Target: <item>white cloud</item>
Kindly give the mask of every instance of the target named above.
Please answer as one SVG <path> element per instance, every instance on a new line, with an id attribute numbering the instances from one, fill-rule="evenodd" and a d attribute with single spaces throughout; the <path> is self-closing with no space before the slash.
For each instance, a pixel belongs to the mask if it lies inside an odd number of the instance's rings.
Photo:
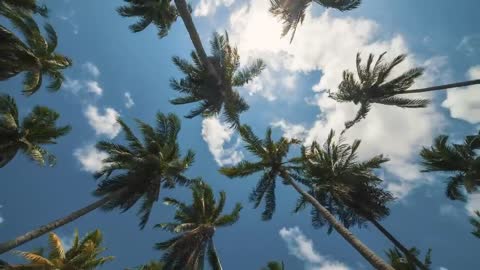
<path id="1" fill-rule="evenodd" d="M 224 124 L 219 121 L 218 117 L 212 117 L 203 119 L 202 124 L 202 137 L 207 143 L 210 151 L 214 157 L 215 160 L 219 166 L 228 165 L 233 165 L 239 162 L 243 159 L 243 153 L 238 150 L 240 142 L 240 139 L 237 139 L 236 143 L 229 148 L 225 147 L 225 144 L 231 141 L 234 131 Z"/>
<path id="2" fill-rule="evenodd" d="M 88 120 L 88 122 L 95 131 L 97 135 L 105 135 L 111 139 L 117 136 L 120 131 L 121 127 L 117 122 L 117 118 L 119 117 L 119 113 L 112 108 L 108 107 L 105 109 L 103 114 L 99 112 L 98 108 L 90 104 L 84 112 Z"/>
<path id="3" fill-rule="evenodd" d="M 462 119 L 472 124 L 480 123 L 480 85 L 474 85 L 463 88 L 459 88 L 453 89 L 447 91 L 447 96 L 446 100 L 442 104 L 442 106 L 450 110 L 451 117 L 455 118 Z M 480 79 L 480 65 L 470 67 L 467 76 L 470 80 Z"/>
<path id="4" fill-rule="evenodd" d="M 271 123 L 272 128 L 273 127 L 279 128 L 281 129 L 283 133 L 283 137 L 289 138 L 290 139 L 294 138 L 300 140 L 304 140 L 307 135 L 307 130 L 303 125 L 297 124 L 293 124 L 288 122 L 283 119 Z"/>
<path id="5" fill-rule="evenodd" d="M 414 87 L 426 86 L 441 78 L 439 74 L 446 61 L 444 57 L 435 57 L 424 61 L 417 58 L 411 53 L 402 35 L 391 35 L 388 40 L 381 34 L 379 25 L 374 21 L 368 19 L 345 17 L 337 18 L 327 11 L 319 16 L 313 16 L 308 9 L 304 22 L 297 30 L 294 41 L 291 45 L 288 38 L 280 39 L 282 24 L 268 12 L 268 1 L 258 0 L 251 0 L 248 4 L 244 5 L 231 14 L 229 24 L 231 41 L 238 43 L 239 52 L 243 59 L 249 60 L 260 57 L 266 61 L 267 68 L 258 79 L 245 88 L 252 95 L 260 95 L 272 101 L 282 96 L 289 97 L 284 91 L 289 91 L 286 86 L 295 84 L 283 83 L 283 88 L 279 83 L 289 76 L 297 76 L 314 71 L 321 73 L 320 80 L 311 88 L 317 93 L 315 103 L 322 112 L 308 132 L 306 141 L 318 140 L 322 144 L 331 129 L 337 130 L 337 134 L 344 128 L 344 122 L 350 120 L 355 116 L 357 108 L 354 104 L 338 103 L 328 97 L 324 90 L 328 89 L 335 90 L 341 80 L 343 69 L 354 69 L 356 52 L 360 51 L 365 58 L 368 53 L 379 54 L 387 50 L 387 57 L 391 58 L 404 52 L 410 55 L 396 70 L 394 75 L 416 66 L 425 66 L 429 68 Z M 405 109 L 374 105 L 367 118 L 347 132 L 346 136 L 349 141 L 358 138 L 363 140 L 359 157 L 364 158 L 383 153 L 393 160 L 386 166 L 386 171 L 394 175 L 395 181 L 389 179 L 388 186 L 398 197 L 405 196 L 413 188 L 428 181 L 419 171 L 415 161 L 421 146 L 428 145 L 442 127 L 442 117 L 435 105 L 425 109 Z M 429 97 L 433 94 L 413 95 L 414 97 Z M 311 38 L 321 33 L 321 38 Z"/>
<path id="6" fill-rule="evenodd" d="M 82 88 L 82 83 L 78 80 L 68 78 L 70 77 L 65 77 L 65 79 L 63 83 L 62 84 L 62 88 L 67 90 L 73 93 L 73 94 L 77 94 Z"/>
<path id="7" fill-rule="evenodd" d="M 228 7 L 232 5 L 234 1 L 235 0 L 200 0 L 200 2 L 195 8 L 194 12 L 194 16 L 209 16 L 214 14 L 217 8 L 218 7 L 222 5 Z"/>
<path id="8" fill-rule="evenodd" d="M 97 77 L 100 75 L 100 71 L 96 65 L 91 62 L 87 62 L 82 65 L 82 68 L 86 71 L 91 75 L 96 78 Z"/>
<path id="9" fill-rule="evenodd" d="M 81 164 L 83 170 L 88 172 L 93 173 L 101 169 L 104 165 L 103 160 L 109 156 L 105 153 L 97 150 L 94 145 L 88 145 L 81 148 L 75 149 L 73 154 Z"/>
<path id="10" fill-rule="evenodd" d="M 101 96 L 103 92 L 103 90 L 99 85 L 97 81 L 86 81 L 85 84 L 87 92 L 92 93 L 98 96 Z"/>
<path id="11" fill-rule="evenodd" d="M 319 252 L 315 250 L 312 240 L 307 238 L 303 233 L 298 227 L 294 227 L 290 228 L 283 228 L 278 232 L 282 238 L 286 243 L 290 254 L 305 262 L 305 270 L 349 270 L 350 268 L 346 265 L 344 263 L 333 260 L 325 256 L 322 256 Z"/>
<path id="12" fill-rule="evenodd" d="M 473 216 L 475 215 L 475 211 L 480 211 L 480 193 L 475 193 L 477 194 L 472 194 L 468 196 L 468 201 L 466 205 L 465 204 L 466 211 L 467 211 L 469 215 Z"/>
<path id="13" fill-rule="evenodd" d="M 439 267 L 439 270 L 449 270 L 447 268 L 443 267 Z"/>
<path id="14" fill-rule="evenodd" d="M 103 93 L 103 89 L 98 85 L 100 84 L 96 81 L 88 80 L 84 81 L 82 80 L 72 79 L 68 77 L 66 77 L 64 82 L 62 84 L 62 88 L 76 95 L 84 92 L 96 95 L 97 96 L 101 96 Z"/>
<path id="15" fill-rule="evenodd" d="M 460 42 L 457 47 L 457 50 L 462 51 L 467 55 L 471 56 L 478 52 L 479 51 L 480 43 L 480 35 L 479 34 L 475 35 L 464 36 Z"/>
<path id="16" fill-rule="evenodd" d="M 135 105 L 135 104 L 132 98 L 130 93 L 129 92 L 125 92 L 124 94 L 125 100 L 125 106 L 126 108 L 130 108 Z"/>

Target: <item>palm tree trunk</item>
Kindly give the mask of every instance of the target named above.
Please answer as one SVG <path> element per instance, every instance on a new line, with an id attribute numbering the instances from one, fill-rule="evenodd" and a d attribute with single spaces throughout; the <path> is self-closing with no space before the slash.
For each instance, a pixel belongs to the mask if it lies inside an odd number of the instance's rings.
<path id="1" fill-rule="evenodd" d="M 15 248 L 23 244 L 39 237 L 51 231 L 69 223 L 83 216 L 104 205 L 112 199 L 122 194 L 126 189 L 121 189 L 85 207 L 73 212 L 70 214 L 62 218 L 56 220 L 40 227 L 24 234 L 16 238 L 6 242 L 0 243 L 0 255 Z"/>
<path id="2" fill-rule="evenodd" d="M 179 14 L 183 21 L 191 39 L 191 40 L 200 59 L 205 68 L 207 68 L 208 72 L 217 80 L 217 84 L 221 86 L 222 80 L 218 73 L 212 64 L 209 60 L 206 53 L 204 49 L 198 33 L 194 24 L 187 4 L 185 0 L 175 0 L 175 4 L 179 13 Z"/>
<path id="3" fill-rule="evenodd" d="M 473 85 L 480 84 L 480 79 L 476 80 L 475 80 L 460 82 L 449 84 L 436 86 L 424 88 L 408 90 L 402 91 L 404 92 L 400 92 L 397 94 L 405 94 L 418 93 L 434 91 L 440 90 L 444 90 L 452 88 L 463 87 Z"/>
<path id="4" fill-rule="evenodd" d="M 356 249 L 375 269 L 382 270 L 396 270 L 388 264 L 381 258 L 377 255 L 364 244 L 351 232 L 338 221 L 337 222 L 336 218 L 311 195 L 303 190 L 296 182 L 289 177 L 285 177 L 288 183 L 292 185 L 297 192 L 299 193 L 319 211 L 319 212 L 332 226 L 346 241 L 350 243 L 352 247 Z"/>
<path id="5" fill-rule="evenodd" d="M 420 269 L 425 270 L 430 270 L 415 256 L 402 244 L 387 230 L 378 222 L 374 219 L 368 219 L 374 226 L 392 242 L 398 249 L 404 253 L 406 257 L 412 260 Z"/>

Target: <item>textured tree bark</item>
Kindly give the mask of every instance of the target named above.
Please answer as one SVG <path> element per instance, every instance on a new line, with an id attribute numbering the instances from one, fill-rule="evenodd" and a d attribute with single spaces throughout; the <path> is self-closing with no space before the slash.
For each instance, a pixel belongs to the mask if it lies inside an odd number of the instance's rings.
<path id="1" fill-rule="evenodd" d="M 436 86 L 424 88 L 408 90 L 398 93 L 399 94 L 405 94 L 418 93 L 434 91 L 440 90 L 444 90 L 452 88 L 463 87 L 473 85 L 480 84 L 480 79 L 476 80 L 475 80 L 460 82 L 449 84 Z"/>

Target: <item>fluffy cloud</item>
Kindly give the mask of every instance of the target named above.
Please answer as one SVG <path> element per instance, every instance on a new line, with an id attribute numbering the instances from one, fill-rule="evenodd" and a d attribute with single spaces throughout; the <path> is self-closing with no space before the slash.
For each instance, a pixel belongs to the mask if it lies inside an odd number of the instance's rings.
<path id="1" fill-rule="evenodd" d="M 283 134 L 284 137 L 292 139 L 293 138 L 301 140 L 305 139 L 307 135 L 307 130 L 303 125 L 297 124 L 293 124 L 288 122 L 283 119 L 278 121 L 271 123 L 271 126 L 276 128 L 280 128 L 282 130 Z"/>
<path id="2" fill-rule="evenodd" d="M 92 145 L 88 145 L 81 148 L 75 149 L 74 154 L 73 154 L 77 159 L 80 163 L 82 167 L 82 170 L 86 171 L 90 173 L 93 173 L 101 169 L 104 165 L 103 160 L 109 156 L 106 153 L 99 151 Z"/>
<path id="3" fill-rule="evenodd" d="M 234 145 L 229 148 L 225 147 L 225 144 L 231 141 L 234 131 L 224 124 L 216 117 L 211 117 L 203 119 L 202 124 L 202 137 L 207 143 L 210 151 L 214 157 L 215 160 L 219 166 L 228 165 L 232 165 L 240 162 L 243 158 L 242 152 L 238 150 L 240 142 L 239 138 Z"/>
<path id="4" fill-rule="evenodd" d="M 130 108 L 135 105 L 135 104 L 132 98 L 130 93 L 129 92 L 125 92 L 124 94 L 125 100 L 125 106 L 126 108 Z"/>
<path id="5" fill-rule="evenodd" d="M 112 108 L 108 107 L 105 109 L 103 114 L 99 112 L 98 108 L 90 104 L 84 112 L 88 120 L 88 122 L 95 131 L 97 135 L 104 135 L 112 139 L 117 136 L 120 131 L 121 127 L 117 122 L 117 118 L 119 117 L 119 113 Z"/>
<path id="6" fill-rule="evenodd" d="M 200 0 L 200 2 L 195 8 L 194 12 L 194 16 L 206 16 L 213 15 L 218 7 L 223 5 L 224 6 L 228 7 L 233 4 L 234 0 Z"/>
<path id="7" fill-rule="evenodd" d="M 103 92 L 103 90 L 99 85 L 97 81 L 86 81 L 85 84 L 86 89 L 88 93 L 93 93 L 94 95 L 101 96 Z"/>
<path id="8" fill-rule="evenodd" d="M 90 62 L 87 62 L 83 64 L 82 67 L 84 70 L 94 77 L 98 77 L 100 75 L 100 71 L 96 65 Z"/>
<path id="9" fill-rule="evenodd" d="M 240 56 L 247 61 L 256 58 L 263 58 L 267 64 L 267 70 L 257 79 L 245 88 L 250 94 L 263 96 L 270 100 L 283 96 L 282 91 L 291 91 L 287 86 L 295 83 L 283 83 L 283 87 L 277 83 L 290 76 L 294 78 L 305 73 L 320 72 L 321 76 L 312 89 L 317 93 L 314 101 L 308 101 L 317 105 L 321 112 L 318 118 L 308 132 L 306 141 L 318 140 L 322 144 L 331 128 L 337 131 L 343 130 L 343 122 L 353 119 L 358 108 L 352 104 L 338 103 L 328 97 L 324 90 L 335 90 L 341 80 L 343 70 L 355 68 L 355 54 L 360 51 L 365 58 L 369 52 L 377 54 L 387 51 L 387 59 L 402 53 L 411 55 L 398 68 L 393 76 L 410 68 L 418 66 L 429 67 L 426 73 L 414 87 L 421 87 L 429 85 L 435 80 L 439 79 L 439 74 L 445 64 L 445 58 L 440 57 L 424 60 L 419 59 L 411 53 L 402 35 L 393 35 L 388 39 L 384 39 L 376 22 L 367 19 L 346 17 L 336 18 L 327 11 L 319 16 L 313 16 L 308 9 L 304 22 L 297 30 L 294 41 L 291 45 L 288 38 L 280 39 L 282 24 L 268 12 L 268 1 L 252 0 L 237 10 L 230 16 L 229 29 L 231 40 L 238 43 Z M 394 180 L 388 178 L 388 187 L 399 197 L 406 195 L 413 188 L 425 182 L 425 176 L 421 175 L 415 161 L 421 146 L 429 144 L 442 127 L 442 118 L 435 105 L 425 109 L 405 109 L 374 105 L 367 119 L 349 130 L 346 135 L 347 140 L 358 138 L 363 141 L 360 151 L 360 158 L 370 157 L 382 153 L 387 155 L 392 160 L 386 167 L 387 171 L 395 176 Z M 429 93 L 421 95 L 414 95 L 414 97 L 431 97 Z M 314 39 L 310 38 L 320 34 L 322 38 Z"/>
<path id="10" fill-rule="evenodd" d="M 318 253 L 313 246 L 313 243 L 311 239 L 308 239 L 298 227 L 294 227 L 290 228 L 283 228 L 278 232 L 287 245 L 290 254 L 305 262 L 305 269 L 310 270 L 347 270 L 351 268 L 342 263 L 328 258 Z"/>
<path id="11" fill-rule="evenodd" d="M 76 95 L 81 93 L 88 93 L 93 94 L 97 96 L 101 96 L 103 94 L 103 90 L 99 85 L 97 81 L 72 79 L 66 76 L 65 80 L 62 85 L 62 88 Z"/>
<path id="12" fill-rule="evenodd" d="M 447 91 L 447 96 L 446 100 L 442 104 L 442 106 L 450 110 L 451 117 L 455 118 L 462 119 L 472 124 L 480 123 L 480 85 L 475 85 L 467 87 L 454 89 Z M 469 68 L 467 76 L 470 80 L 480 79 L 480 65 Z"/>

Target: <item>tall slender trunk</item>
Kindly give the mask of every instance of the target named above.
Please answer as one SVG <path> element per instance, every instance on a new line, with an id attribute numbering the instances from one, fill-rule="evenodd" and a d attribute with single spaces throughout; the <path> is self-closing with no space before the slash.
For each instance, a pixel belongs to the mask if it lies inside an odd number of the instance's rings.
<path id="1" fill-rule="evenodd" d="M 217 80 L 217 84 L 221 86 L 222 80 L 221 78 L 209 59 L 204 49 L 198 33 L 194 24 L 187 4 L 185 0 L 175 0 L 175 4 L 179 13 L 179 14 L 182 19 L 189 34 L 190 38 L 201 61 L 204 66 L 213 77 Z"/>
<path id="2" fill-rule="evenodd" d="M 402 244 L 387 230 L 378 222 L 374 219 L 368 219 L 374 226 L 392 242 L 401 252 L 405 254 L 406 257 L 414 262 L 420 269 L 425 270 L 429 270 L 415 255 L 411 254 L 411 252 Z"/>
<path id="3" fill-rule="evenodd" d="M 405 94 L 418 93 L 434 91 L 440 90 L 444 90 L 452 88 L 463 87 L 473 85 L 480 84 L 480 79 L 476 79 L 478 80 L 475 80 L 460 82 L 449 84 L 436 86 L 424 88 L 408 90 L 398 93 L 399 94 Z"/>
<path id="4" fill-rule="evenodd" d="M 15 248 L 23 244 L 39 237 L 51 231 L 69 223 L 83 216 L 104 205 L 112 199 L 118 196 L 123 193 L 126 189 L 121 189 L 85 207 L 73 212 L 65 217 L 61 218 L 28 232 L 16 238 L 6 242 L 0 243 L 0 255 Z"/>
<path id="5" fill-rule="evenodd" d="M 292 185 L 297 192 L 299 193 L 318 210 L 321 215 L 329 222 L 336 231 L 372 265 L 375 269 L 382 270 L 396 270 L 387 263 L 364 244 L 351 232 L 345 227 L 324 207 L 312 196 L 307 192 L 302 189 L 297 183 L 288 176 L 283 178 L 286 179 L 288 183 Z"/>

